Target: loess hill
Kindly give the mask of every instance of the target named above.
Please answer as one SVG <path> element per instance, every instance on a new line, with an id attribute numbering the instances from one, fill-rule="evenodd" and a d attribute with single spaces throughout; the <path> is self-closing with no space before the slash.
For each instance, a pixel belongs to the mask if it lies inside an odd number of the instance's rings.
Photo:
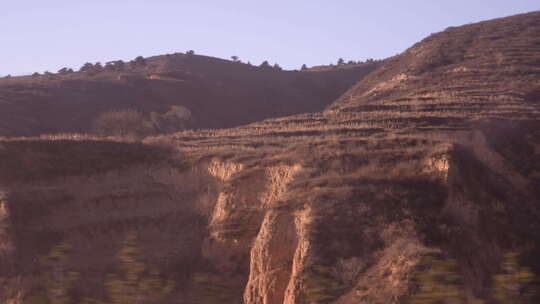
<path id="1" fill-rule="evenodd" d="M 3 192 L 0 213 L 0 275 L 5 285 L 18 292 L 9 299 L 26 299 L 40 289 L 40 276 L 50 270 L 35 258 L 48 254 L 57 244 L 68 244 L 72 248 L 61 264 L 63 268 L 80 274 L 68 287 L 72 302 L 87 297 L 110 302 L 106 275 L 117 272 L 118 253 L 126 246 L 126 239 L 135 232 L 141 260 L 159 270 L 160 278 L 175 281 L 175 286 L 162 303 L 245 303 L 249 304 L 368 303 L 404 303 L 423 290 L 417 275 L 426 269 L 425 258 L 429 256 L 457 263 L 453 273 L 461 277 L 458 288 L 459 303 L 496 303 L 497 280 L 508 253 L 516 253 L 519 265 L 540 277 L 540 55 L 540 12 L 535 12 L 447 29 L 425 39 L 399 55 L 388 59 L 323 111 L 264 120 L 236 128 L 192 130 L 146 138 L 142 142 L 85 136 L 6 139 L 0 142 L 0 188 Z M 534 304 L 534 284 L 529 281 L 515 297 Z"/>
<path id="2" fill-rule="evenodd" d="M 52 133 L 94 133 L 98 116 L 109 111 L 130 109 L 140 112 L 149 117 L 152 112 L 156 115 L 164 115 L 178 105 L 189 112 L 190 116 L 175 128 L 221 128 L 238 126 L 267 118 L 319 111 L 336 99 L 353 84 L 378 66 L 380 62 L 368 62 L 342 67 L 329 68 L 323 71 L 284 71 L 269 66 L 265 68 L 211 57 L 178 53 L 146 58 L 143 64 L 132 62 L 124 64 L 121 70 L 115 68 L 34 76 L 13 77 L 0 79 L 0 136 L 33 136 Z M 170 127 L 157 133 L 171 132 Z"/>

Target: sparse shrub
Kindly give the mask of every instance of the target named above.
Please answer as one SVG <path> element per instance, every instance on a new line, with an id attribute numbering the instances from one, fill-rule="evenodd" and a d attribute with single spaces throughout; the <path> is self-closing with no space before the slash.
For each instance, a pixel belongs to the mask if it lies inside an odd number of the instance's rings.
<path id="1" fill-rule="evenodd" d="M 303 71 L 306 71 L 308 68 L 306 64 L 304 64 L 301 66 L 301 70 Z"/>
<path id="2" fill-rule="evenodd" d="M 124 110 L 119 110 L 107 112 L 100 115 L 95 122 L 95 130 L 98 134 L 106 136 L 125 136 L 140 137 L 153 134 L 155 130 L 150 122 L 146 120 L 142 114 L 134 110 L 128 109 Z"/>
<path id="3" fill-rule="evenodd" d="M 41 74 L 38 72 L 36 72 L 32 74 L 32 77 L 39 77 Z"/>
<path id="4" fill-rule="evenodd" d="M 280 64 L 275 63 L 273 67 L 274 70 L 280 71 L 283 69 L 278 65 Z"/>
<path id="5" fill-rule="evenodd" d="M 194 55 L 195 55 L 195 54 L 194 50 L 188 50 L 186 53 L 186 54 L 191 56 Z"/>
<path id="6" fill-rule="evenodd" d="M 242 302 L 241 296 L 237 292 L 237 288 L 229 282 L 218 276 L 207 273 L 196 273 L 193 277 L 198 298 L 200 304 L 233 304 Z"/>
<path id="7" fill-rule="evenodd" d="M 463 280 L 456 261 L 452 259 L 445 259 L 436 255 L 429 255 L 424 258 L 420 264 L 420 271 L 415 275 L 414 279 L 418 285 L 418 291 L 414 295 L 410 297 L 406 303 L 411 304 L 424 304 L 439 303 L 443 304 L 450 303 L 454 304 L 467 303 L 464 290 Z"/>
<path id="8" fill-rule="evenodd" d="M 501 267 L 502 272 L 494 276 L 493 294 L 495 299 L 497 299 L 500 303 L 517 304 L 534 303 L 534 297 L 538 294 L 537 286 L 534 285 L 535 281 L 535 275 L 526 267 L 520 265 L 518 253 L 511 252 L 504 256 Z"/>
<path id="9" fill-rule="evenodd" d="M 73 282 L 79 277 L 79 273 L 66 269 L 66 263 L 72 247 L 63 243 L 52 248 L 49 254 L 39 259 L 40 263 L 40 268 L 44 271 L 40 277 L 39 285 L 36 292 L 30 295 L 25 303 L 32 304 L 67 304 L 72 303 L 69 294 L 69 290 Z"/>
<path id="10" fill-rule="evenodd" d="M 162 303 L 174 289 L 174 282 L 169 280 L 165 280 L 161 278 L 158 270 L 150 268 L 144 263 L 141 257 L 142 251 L 138 245 L 137 234 L 134 232 L 129 232 L 117 256 L 119 263 L 116 273 L 108 275 L 106 282 L 106 289 L 111 304 L 131 304 Z"/>
<path id="11" fill-rule="evenodd" d="M 163 114 L 152 112 L 150 116 L 150 120 L 154 128 L 161 133 L 171 133 L 176 132 L 182 129 L 186 128 L 191 118 L 191 111 L 183 106 L 177 105 L 172 105 L 170 110 Z"/>
<path id="12" fill-rule="evenodd" d="M 365 262 L 357 257 L 352 257 L 348 259 L 339 259 L 335 265 L 333 266 L 332 271 L 334 277 L 339 279 L 345 287 L 349 288 L 355 283 L 365 266 Z"/>
<path id="13" fill-rule="evenodd" d="M 308 303 L 328 303 L 340 296 L 346 288 L 335 276 L 332 267 L 321 265 L 314 265 L 305 271 L 303 275 L 304 281 L 304 293 Z"/>
<path id="14" fill-rule="evenodd" d="M 108 301 L 102 301 L 91 298 L 85 298 L 77 303 L 84 304 L 132 304 L 163 303 L 167 298 L 174 288 L 174 282 L 160 278 L 159 270 L 148 267 L 141 258 L 142 251 L 138 246 L 137 235 L 133 232 L 129 232 L 117 256 L 119 263 L 116 272 L 108 275 L 105 284 Z M 24 304 L 67 304 L 76 303 L 70 294 L 70 289 L 74 281 L 78 279 L 80 273 L 69 270 L 66 265 L 72 247 L 66 244 L 61 244 L 52 248 L 49 254 L 40 258 L 40 268 L 43 272 L 40 278 L 39 285 L 32 289 L 29 295 L 25 297 Z M 0 300 L 6 299 L 10 300 L 20 298 L 21 292 L 14 289 L 4 289 L 5 295 L 0 295 Z"/>

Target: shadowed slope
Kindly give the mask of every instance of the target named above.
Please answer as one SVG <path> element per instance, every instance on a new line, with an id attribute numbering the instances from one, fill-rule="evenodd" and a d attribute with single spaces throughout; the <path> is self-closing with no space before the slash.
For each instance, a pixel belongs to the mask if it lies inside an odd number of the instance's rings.
<path id="1" fill-rule="evenodd" d="M 18 77 L 0 80 L 0 136 L 33 136 L 50 133 L 86 133 L 94 131 L 94 122 L 100 114 L 111 110 L 130 109 L 140 111 L 148 117 L 151 113 L 164 114 L 174 106 L 182 106 L 192 114 L 184 127 L 197 128 L 220 128 L 237 126 L 267 118 L 284 116 L 299 113 L 319 111 L 336 99 L 354 83 L 377 67 L 380 63 L 374 62 L 355 65 L 345 69 L 338 68 L 317 72 L 282 71 L 269 68 L 262 68 L 215 58 L 193 55 L 175 54 L 147 58 L 145 67 L 127 63 L 122 72 L 105 70 L 96 74 L 76 73 Z"/>

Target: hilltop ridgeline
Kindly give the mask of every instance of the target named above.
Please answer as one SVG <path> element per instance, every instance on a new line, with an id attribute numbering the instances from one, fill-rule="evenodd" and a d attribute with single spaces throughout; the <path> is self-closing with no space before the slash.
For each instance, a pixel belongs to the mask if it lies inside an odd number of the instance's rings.
<path id="1" fill-rule="evenodd" d="M 34 136 L 51 133 L 96 133 L 100 119 L 109 112 L 121 111 L 135 112 L 142 116 L 145 135 L 168 133 L 187 128 L 220 128 L 233 127 L 269 118 L 319 111 L 336 99 L 353 84 L 376 68 L 381 63 L 374 61 L 336 66 L 322 71 L 284 71 L 278 66 L 264 65 L 258 66 L 192 54 L 179 53 L 145 58 L 139 57 L 131 62 L 114 61 L 106 64 L 85 64 L 78 73 L 65 68 L 58 73 L 0 79 L 0 136 Z M 124 120 L 132 121 L 136 118 L 128 117 Z"/>

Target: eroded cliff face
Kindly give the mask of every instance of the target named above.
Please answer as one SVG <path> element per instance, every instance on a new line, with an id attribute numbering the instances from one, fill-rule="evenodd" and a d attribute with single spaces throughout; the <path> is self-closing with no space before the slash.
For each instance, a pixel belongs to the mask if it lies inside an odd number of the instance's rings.
<path id="1" fill-rule="evenodd" d="M 298 165 L 281 165 L 253 169 L 244 176 L 237 177 L 245 171 L 243 164 L 215 159 L 202 161 L 188 168 L 177 168 L 162 164 L 139 164 L 126 168 L 108 171 L 97 174 L 63 176 L 48 180 L 41 180 L 4 182 L 0 210 L 1 277 L 6 285 L 27 295 L 39 280 L 40 266 L 38 257 L 45 255 L 57 244 L 66 243 L 72 247 L 66 267 L 81 274 L 73 292 L 79 297 L 105 297 L 102 284 L 104 277 L 114 268 L 115 256 L 128 232 L 136 231 L 146 259 L 165 276 L 173 278 L 181 288 L 177 288 L 174 303 L 199 299 L 198 288 L 191 278 L 198 273 L 210 273 L 224 279 L 233 281 L 231 293 L 240 299 L 246 284 L 262 297 L 283 297 L 283 289 L 272 294 L 258 280 L 274 280 L 267 272 L 277 266 L 279 259 L 266 260 L 279 248 L 274 248 L 259 257 L 257 252 L 265 251 L 266 244 L 282 237 L 270 228 L 276 225 L 272 219 L 274 205 L 286 196 L 288 184 L 300 169 Z M 257 263 L 269 264 L 258 271 Z M 289 228 L 294 228 L 294 217 L 291 218 Z M 293 250 L 294 246 L 282 250 Z"/>
<path id="2" fill-rule="evenodd" d="M 414 275 L 423 256 L 440 251 L 459 261 L 470 298 L 485 296 L 504 251 L 536 240 L 533 235 L 535 198 L 530 181 L 511 165 L 488 141 L 482 131 L 463 131 L 463 134 L 416 134 L 410 138 L 374 137 L 369 140 L 328 141 L 316 147 L 319 151 L 299 162 L 275 161 L 280 155 L 272 155 L 254 162 L 215 157 L 203 158 L 187 166 L 178 166 L 166 159 L 159 161 L 136 161 L 123 167 L 94 171 L 64 169 L 46 178 L 26 178 L 22 173 L 9 180 L 3 171 L 0 202 L 0 276 L 4 285 L 15 291 L 10 299 L 16 303 L 34 291 L 44 270 L 39 257 L 48 254 L 56 244 L 69 244 L 72 249 L 63 267 L 81 274 L 70 289 L 74 299 L 91 298 L 108 300 L 103 281 L 117 267 L 117 255 L 127 234 L 135 231 L 145 261 L 176 284 L 169 303 L 203 303 L 208 302 L 260 304 L 357 303 L 400 303 L 415 290 Z M 17 154 L 27 165 L 37 152 L 29 150 L 16 150 Z M 45 153 L 36 158 L 44 162 Z"/>

